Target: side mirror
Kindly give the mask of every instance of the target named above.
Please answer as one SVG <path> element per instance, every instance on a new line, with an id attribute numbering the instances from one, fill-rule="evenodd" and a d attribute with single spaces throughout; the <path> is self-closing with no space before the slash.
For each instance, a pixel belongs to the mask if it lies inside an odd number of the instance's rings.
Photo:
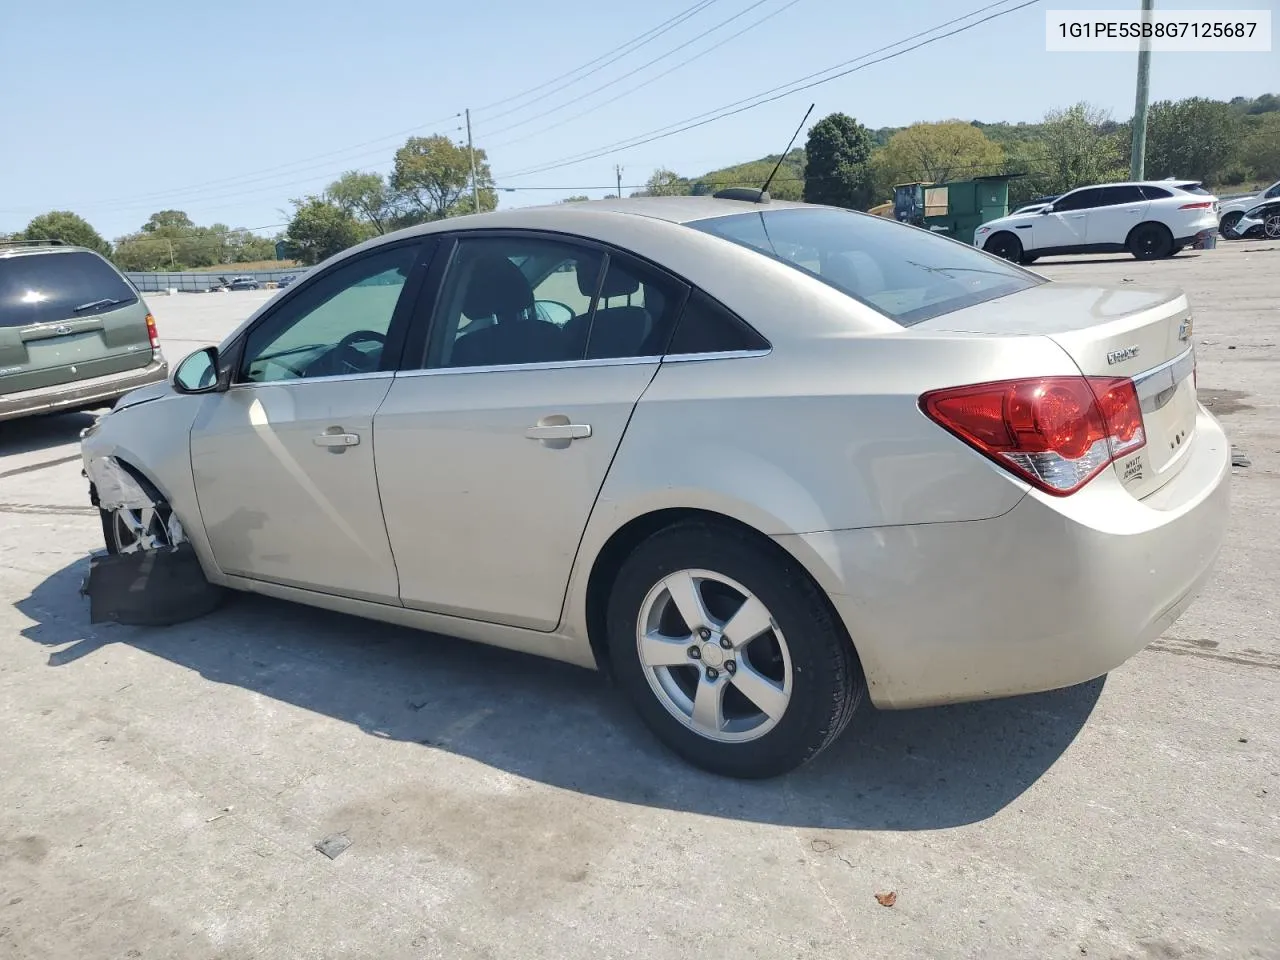
<path id="1" fill-rule="evenodd" d="M 228 385 L 220 374 L 218 363 L 219 356 L 217 347 L 210 346 L 196 351 L 187 356 L 177 367 L 173 376 L 173 384 L 176 391 L 185 394 L 199 394 L 225 391 Z"/>
<path id="2" fill-rule="evenodd" d="M 576 315 L 573 309 L 567 305 L 556 301 L 546 300 L 537 300 L 535 304 L 535 313 L 538 319 L 563 327 Z"/>
<path id="3" fill-rule="evenodd" d="M 1053 205 L 1050 205 L 1043 208 L 1039 211 L 1040 215 L 1048 215 L 1054 211 Z"/>

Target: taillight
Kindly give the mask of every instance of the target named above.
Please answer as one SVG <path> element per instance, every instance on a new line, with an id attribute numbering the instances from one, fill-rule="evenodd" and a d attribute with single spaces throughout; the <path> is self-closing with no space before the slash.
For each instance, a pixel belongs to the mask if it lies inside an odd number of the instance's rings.
<path id="1" fill-rule="evenodd" d="M 154 317 L 149 312 L 145 318 L 146 324 L 151 350 L 158 350 L 160 346 L 157 329 Z"/>
<path id="2" fill-rule="evenodd" d="M 1003 381 L 931 391 L 920 398 L 921 409 L 934 421 L 989 458 L 1047 493 L 1063 496 L 1077 491 L 1116 459 L 1144 446 L 1145 433 L 1141 408 L 1133 382 L 1126 378 L 1068 376 Z"/>
<path id="3" fill-rule="evenodd" d="M 1209 209 L 1213 207 L 1213 201 L 1205 201 L 1203 202 L 1193 202 L 1184 204 L 1179 207 L 1180 210 L 1203 209 Z"/>

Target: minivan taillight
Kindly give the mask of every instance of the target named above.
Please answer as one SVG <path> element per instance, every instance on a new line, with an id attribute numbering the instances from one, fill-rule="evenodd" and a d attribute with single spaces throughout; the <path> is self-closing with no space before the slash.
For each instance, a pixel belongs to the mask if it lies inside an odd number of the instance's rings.
<path id="1" fill-rule="evenodd" d="M 151 349 L 154 351 L 159 349 L 160 345 L 156 324 L 153 315 L 147 313 L 145 320 Z"/>
<path id="2" fill-rule="evenodd" d="M 921 410 L 938 424 L 998 464 L 1047 493 L 1063 496 L 1076 492 L 1113 461 L 1142 447 L 1146 441 L 1141 407 L 1133 382 L 1126 378 L 1065 376 L 1002 381 L 937 390 L 920 397 Z"/>

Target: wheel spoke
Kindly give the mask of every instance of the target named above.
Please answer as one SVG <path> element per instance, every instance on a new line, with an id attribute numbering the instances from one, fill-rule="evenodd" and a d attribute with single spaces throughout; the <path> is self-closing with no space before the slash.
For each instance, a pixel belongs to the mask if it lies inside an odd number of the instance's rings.
<path id="1" fill-rule="evenodd" d="M 691 663 L 688 653 L 692 638 L 670 638 L 653 631 L 643 635 L 640 644 L 640 655 L 645 667 L 665 667 L 686 666 Z"/>
<path id="2" fill-rule="evenodd" d="M 681 571 L 664 579 L 663 583 L 686 625 L 692 633 L 708 624 L 708 618 L 697 583 L 689 572 Z"/>
<path id="3" fill-rule="evenodd" d="M 747 597 L 743 603 L 722 628 L 721 634 L 729 640 L 735 650 L 738 650 L 763 633 L 773 628 L 773 622 L 768 610 L 755 596 L 751 595 Z"/>
<path id="4" fill-rule="evenodd" d="M 736 688 L 772 720 L 777 721 L 785 711 L 789 698 L 781 687 L 758 672 L 746 662 L 739 662 L 738 667 L 731 677 L 731 681 Z"/>
<path id="5" fill-rule="evenodd" d="M 723 710 L 723 694 L 725 687 L 721 682 L 707 680 L 704 674 L 699 679 L 693 702 L 692 720 L 696 726 L 717 733 L 721 731 L 724 725 Z"/>

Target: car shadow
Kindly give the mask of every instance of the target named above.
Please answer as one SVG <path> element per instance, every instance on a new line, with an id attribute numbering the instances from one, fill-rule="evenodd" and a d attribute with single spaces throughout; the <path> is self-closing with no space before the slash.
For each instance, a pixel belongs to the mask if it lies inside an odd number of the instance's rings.
<path id="1" fill-rule="evenodd" d="M 0 458 L 12 455 L 35 452 L 67 444 L 78 444 L 81 431 L 93 423 L 96 412 L 85 411 L 59 414 L 50 414 L 21 418 L 0 423 Z"/>
<path id="2" fill-rule="evenodd" d="M 1117 254 L 1104 257 L 1083 257 L 1063 256 L 1038 258 L 1035 263 L 1031 265 L 1032 269 L 1041 266 L 1080 266 L 1130 263 L 1141 265 L 1165 262 L 1169 260 L 1184 260 L 1197 259 L 1203 255 L 1203 251 L 1184 250 L 1174 255 L 1157 260 L 1143 261 L 1138 260 L 1127 254 Z"/>
<path id="3" fill-rule="evenodd" d="M 60 668 L 112 644 L 126 644 L 198 673 L 209 681 L 236 686 L 355 725 L 370 735 L 446 750 L 548 785 L 623 802 L 779 825 L 872 830 L 931 830 L 981 821 L 1007 806 L 1043 775 L 1074 740 L 1099 698 L 1105 677 L 1061 691 L 983 703 L 899 712 L 879 711 L 865 703 L 842 738 L 812 763 L 781 779 L 751 782 L 725 780 L 693 769 L 665 750 L 643 727 L 617 690 L 593 672 L 547 660 L 251 595 L 236 595 L 206 618 L 166 628 L 91 625 L 77 592 L 89 566 L 84 559 L 42 581 L 17 607 L 31 622 L 22 635 L 51 649 L 48 665 Z"/>

